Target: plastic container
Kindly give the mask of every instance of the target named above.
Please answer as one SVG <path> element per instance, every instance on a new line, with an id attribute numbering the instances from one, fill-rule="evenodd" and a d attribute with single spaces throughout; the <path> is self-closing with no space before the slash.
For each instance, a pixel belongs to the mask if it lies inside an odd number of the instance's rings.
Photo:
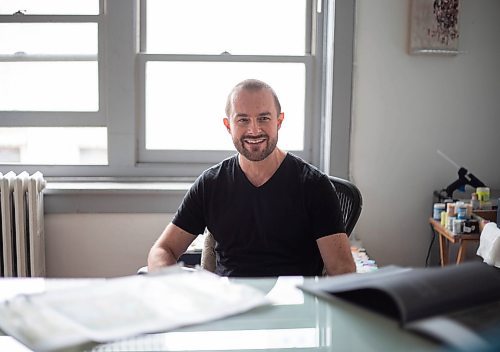
<path id="1" fill-rule="evenodd" d="M 490 200 L 490 188 L 488 187 L 479 187 L 475 189 L 478 197 L 478 200 L 481 202 L 489 202 Z"/>
<path id="2" fill-rule="evenodd" d="M 471 201 L 470 203 L 472 207 L 472 211 L 477 210 L 480 208 L 480 201 L 479 201 L 477 193 L 472 193 L 471 196 Z"/>
<path id="3" fill-rule="evenodd" d="M 433 219 L 436 220 L 441 220 L 441 212 L 444 211 L 445 211 L 445 207 L 446 207 L 444 203 L 435 203 L 433 209 Z"/>
<path id="4" fill-rule="evenodd" d="M 456 211 L 457 213 L 457 219 L 459 220 L 463 220 L 467 219 L 467 206 L 464 204 L 462 204 L 458 206 Z"/>

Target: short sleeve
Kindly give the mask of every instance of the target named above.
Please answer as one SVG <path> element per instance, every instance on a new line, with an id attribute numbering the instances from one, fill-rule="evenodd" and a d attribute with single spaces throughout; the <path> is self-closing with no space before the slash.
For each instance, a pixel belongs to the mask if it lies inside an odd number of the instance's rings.
<path id="1" fill-rule="evenodd" d="M 196 236 L 204 232 L 206 226 L 206 222 L 204 216 L 203 189 L 204 191 L 203 179 L 203 175 L 201 175 L 190 188 L 185 196 L 172 221 L 171 222 L 185 231 Z"/>
<path id="2" fill-rule="evenodd" d="M 338 197 L 334 186 L 329 179 L 327 175 L 322 175 L 310 181 L 307 188 L 308 190 L 308 210 L 311 221 L 312 233 L 315 239 L 338 233 L 345 233 L 345 227 Z"/>

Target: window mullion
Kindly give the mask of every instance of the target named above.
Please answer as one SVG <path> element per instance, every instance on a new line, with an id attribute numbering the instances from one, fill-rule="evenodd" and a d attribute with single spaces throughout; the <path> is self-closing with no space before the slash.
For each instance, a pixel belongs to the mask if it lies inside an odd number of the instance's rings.
<path id="1" fill-rule="evenodd" d="M 285 63 L 294 62 L 306 62 L 313 57 L 310 55 L 296 56 L 274 55 L 210 55 L 190 54 L 186 55 L 180 54 L 151 54 L 141 53 L 137 55 L 144 61 L 190 61 L 197 62 L 195 61 L 206 62 L 281 62 Z"/>
<path id="2" fill-rule="evenodd" d="M 136 19 L 137 13 L 137 0 L 107 0 L 106 5 L 106 26 L 103 39 L 106 54 L 102 64 L 106 73 L 106 84 L 108 131 L 108 160 L 111 169 L 134 169 L 136 161 L 136 75 L 137 36 L 138 32 Z"/>
<path id="3" fill-rule="evenodd" d="M 0 23 L 81 23 L 100 22 L 100 19 L 99 15 L 0 15 Z"/>
<path id="4" fill-rule="evenodd" d="M 64 55 L 42 54 L 16 54 L 12 55 L 0 55 L 0 62 L 30 62 L 41 61 L 45 62 L 74 61 L 96 61 L 99 57 L 96 55 Z"/>

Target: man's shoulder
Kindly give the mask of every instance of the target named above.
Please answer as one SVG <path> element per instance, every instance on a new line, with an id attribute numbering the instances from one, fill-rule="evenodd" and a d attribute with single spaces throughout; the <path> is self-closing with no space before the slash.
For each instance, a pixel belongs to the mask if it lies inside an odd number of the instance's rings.
<path id="1" fill-rule="evenodd" d="M 205 181 L 209 180 L 213 180 L 223 175 L 226 175 L 232 171 L 236 165 L 237 161 L 237 154 L 227 158 L 205 170 L 199 177 Z"/>
<path id="2" fill-rule="evenodd" d="M 304 181 L 308 181 L 322 179 L 320 178 L 329 177 L 325 173 L 320 170 L 315 166 L 307 162 L 301 158 L 289 152 L 286 159 L 290 167 L 296 168 L 298 173 Z"/>

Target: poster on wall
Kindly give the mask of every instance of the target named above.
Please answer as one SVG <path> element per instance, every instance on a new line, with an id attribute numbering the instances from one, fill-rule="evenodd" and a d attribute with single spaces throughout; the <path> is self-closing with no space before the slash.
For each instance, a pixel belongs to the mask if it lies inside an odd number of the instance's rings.
<path id="1" fill-rule="evenodd" d="M 410 54 L 441 54 L 454 55 L 458 53 L 459 30 L 458 24 L 459 16 L 459 0 L 411 0 L 410 21 L 410 29 L 409 50 Z"/>

